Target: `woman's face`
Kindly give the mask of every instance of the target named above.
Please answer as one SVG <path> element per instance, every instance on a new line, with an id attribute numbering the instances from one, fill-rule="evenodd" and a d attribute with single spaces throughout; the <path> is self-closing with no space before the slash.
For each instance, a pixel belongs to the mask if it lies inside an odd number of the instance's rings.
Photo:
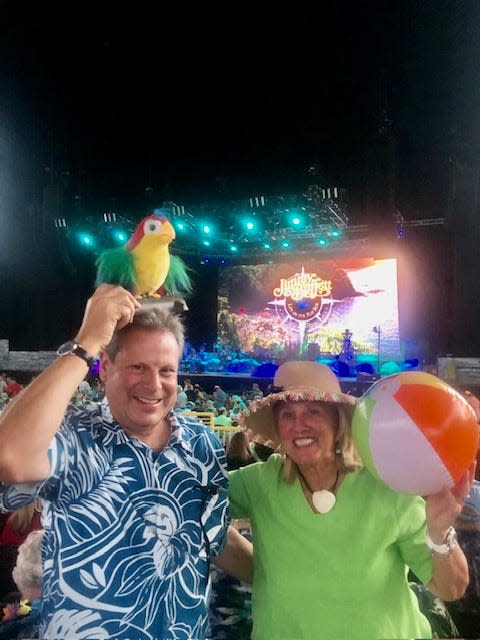
<path id="1" fill-rule="evenodd" d="M 276 411 L 278 432 L 282 447 L 286 455 L 299 466 L 330 461 L 335 458 L 335 439 L 338 422 L 338 413 L 335 407 L 321 402 L 307 401 L 305 402 L 291 402 L 283 403 Z"/>

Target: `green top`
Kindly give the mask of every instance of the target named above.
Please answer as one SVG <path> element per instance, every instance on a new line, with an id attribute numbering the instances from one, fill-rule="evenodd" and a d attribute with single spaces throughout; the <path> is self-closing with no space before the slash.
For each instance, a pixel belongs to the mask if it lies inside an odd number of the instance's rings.
<path id="1" fill-rule="evenodd" d="M 298 481 L 287 485 L 283 480 L 282 458 L 275 453 L 267 462 L 253 464 L 230 473 L 229 489 L 233 518 L 251 518 L 254 550 L 253 615 L 253 640 L 361 640 L 415 638 L 432 638 L 430 625 L 419 609 L 416 597 L 407 584 L 408 566 L 424 584 L 430 580 L 432 571 L 431 554 L 424 542 L 425 507 L 423 498 L 398 493 L 386 487 L 365 470 L 347 474 L 337 492 L 337 502 L 328 514 L 316 514 L 311 510 Z"/>

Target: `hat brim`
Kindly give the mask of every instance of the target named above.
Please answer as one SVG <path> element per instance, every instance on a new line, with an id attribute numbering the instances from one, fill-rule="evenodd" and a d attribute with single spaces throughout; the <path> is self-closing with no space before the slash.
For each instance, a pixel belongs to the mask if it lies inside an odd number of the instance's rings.
<path id="1" fill-rule="evenodd" d="M 252 401 L 247 409 L 240 414 L 240 425 L 246 429 L 250 429 L 255 433 L 260 435 L 266 440 L 272 440 L 277 447 L 279 443 L 279 438 L 275 426 L 275 419 L 273 411 L 273 407 L 277 402 L 284 401 L 302 402 L 317 401 L 334 404 L 345 413 L 346 417 L 351 420 L 358 399 L 353 396 L 342 393 L 330 393 L 322 392 L 312 389 L 299 388 L 285 390 L 277 393 L 273 393 L 265 397 Z"/>

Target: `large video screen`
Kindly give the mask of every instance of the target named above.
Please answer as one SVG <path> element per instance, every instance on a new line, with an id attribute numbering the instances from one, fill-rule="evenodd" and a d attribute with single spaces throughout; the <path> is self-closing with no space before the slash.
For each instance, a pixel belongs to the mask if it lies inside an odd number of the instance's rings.
<path id="1" fill-rule="evenodd" d="M 380 348 L 383 357 L 397 358 L 400 352 L 397 274 L 397 259 L 356 258 L 337 260 L 291 260 L 283 262 L 254 265 L 227 266 L 220 272 L 217 327 L 218 341 L 221 346 L 237 350 L 261 360 L 276 360 L 289 357 L 294 353 L 329 357 L 337 355 L 348 345 L 357 354 L 378 354 Z"/>

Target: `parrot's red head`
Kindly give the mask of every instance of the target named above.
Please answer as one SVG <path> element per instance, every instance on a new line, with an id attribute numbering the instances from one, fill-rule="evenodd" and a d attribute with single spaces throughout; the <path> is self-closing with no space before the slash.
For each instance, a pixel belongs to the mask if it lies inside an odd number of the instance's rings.
<path id="1" fill-rule="evenodd" d="M 126 245 L 126 250 L 133 250 L 146 235 L 154 235 L 159 237 L 163 244 L 170 244 L 175 238 L 175 232 L 174 228 L 169 221 L 165 217 L 152 214 L 142 219 L 137 226 L 133 234 Z"/>

